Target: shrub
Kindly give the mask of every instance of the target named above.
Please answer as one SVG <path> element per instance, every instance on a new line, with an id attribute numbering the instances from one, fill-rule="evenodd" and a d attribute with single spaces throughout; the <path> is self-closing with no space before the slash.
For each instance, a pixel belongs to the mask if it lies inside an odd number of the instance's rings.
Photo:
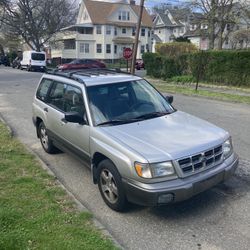
<path id="1" fill-rule="evenodd" d="M 171 58 L 165 58 L 162 60 L 163 64 L 161 75 L 164 79 L 169 79 L 173 77 L 173 76 L 177 76 L 181 74 L 179 67 L 179 66 L 176 60 Z"/>
<path id="2" fill-rule="evenodd" d="M 156 50 L 160 55 L 165 56 L 171 58 L 177 58 L 182 55 L 185 54 L 192 53 L 198 51 L 198 48 L 193 44 L 186 42 L 172 42 L 170 43 L 160 43 L 156 45 Z"/>
<path id="3" fill-rule="evenodd" d="M 142 58 L 143 58 L 144 63 L 145 67 L 147 70 L 147 74 L 151 76 L 158 77 L 160 78 L 161 76 L 162 71 L 163 61 L 164 58 L 158 54 L 157 53 L 153 53 L 147 52 L 148 53 L 144 53 Z"/>
<path id="4" fill-rule="evenodd" d="M 191 83 L 195 82 L 195 78 L 191 75 L 183 75 L 179 76 L 175 76 L 170 79 L 174 82 L 181 83 Z"/>

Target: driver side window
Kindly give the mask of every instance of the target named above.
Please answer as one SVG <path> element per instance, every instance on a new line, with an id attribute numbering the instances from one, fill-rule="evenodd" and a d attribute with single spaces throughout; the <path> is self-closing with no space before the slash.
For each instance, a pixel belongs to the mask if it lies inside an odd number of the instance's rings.
<path id="1" fill-rule="evenodd" d="M 82 115 L 84 114 L 84 105 L 82 93 L 80 89 L 76 87 L 69 85 L 67 85 L 64 95 L 64 108 L 65 112 L 77 112 Z"/>

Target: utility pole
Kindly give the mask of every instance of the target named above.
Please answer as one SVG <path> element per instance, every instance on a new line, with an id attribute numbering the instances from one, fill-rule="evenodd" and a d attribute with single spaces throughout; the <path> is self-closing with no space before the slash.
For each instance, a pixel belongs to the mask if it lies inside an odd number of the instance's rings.
<path id="1" fill-rule="evenodd" d="M 131 74 L 135 74 L 135 68 L 137 53 L 138 48 L 139 38 L 140 31 L 142 18 L 144 6 L 144 0 L 141 0 L 140 3 L 140 9 L 139 16 L 136 28 L 135 42 L 133 46 L 133 55 L 131 64 L 131 68 L 130 70 Z"/>

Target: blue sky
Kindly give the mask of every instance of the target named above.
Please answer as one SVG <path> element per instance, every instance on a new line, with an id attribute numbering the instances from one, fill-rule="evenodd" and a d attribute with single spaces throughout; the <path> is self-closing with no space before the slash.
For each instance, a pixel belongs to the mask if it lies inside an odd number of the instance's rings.
<path id="1" fill-rule="evenodd" d="M 180 5 L 188 1 L 180 0 L 145 0 L 145 6 L 148 7 L 153 7 L 155 5 L 162 3 L 167 3 L 175 5 Z M 140 0 L 137 0 L 138 5 L 140 2 Z"/>

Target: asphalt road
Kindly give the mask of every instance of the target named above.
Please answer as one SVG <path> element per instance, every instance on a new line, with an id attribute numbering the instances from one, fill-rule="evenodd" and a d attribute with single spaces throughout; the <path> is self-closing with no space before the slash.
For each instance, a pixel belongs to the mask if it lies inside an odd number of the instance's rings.
<path id="1" fill-rule="evenodd" d="M 193 114 L 221 126 L 230 132 L 233 137 L 235 148 L 241 159 L 239 169 L 233 178 L 226 182 L 187 201 L 175 205 L 156 208 L 147 208 L 133 205 L 127 213 L 116 213 L 109 209 L 102 200 L 97 187 L 92 183 L 89 170 L 74 158 L 64 153 L 49 155 L 44 153 L 36 136 L 34 127 L 31 121 L 31 102 L 41 74 L 21 71 L 8 68 L 0 67 L 0 113 L 11 127 L 18 138 L 41 157 L 61 181 L 94 215 L 110 232 L 125 249 L 226 249 L 250 249 L 250 125 L 250 106 L 177 95 L 175 97 L 174 106 L 179 109 Z"/>

